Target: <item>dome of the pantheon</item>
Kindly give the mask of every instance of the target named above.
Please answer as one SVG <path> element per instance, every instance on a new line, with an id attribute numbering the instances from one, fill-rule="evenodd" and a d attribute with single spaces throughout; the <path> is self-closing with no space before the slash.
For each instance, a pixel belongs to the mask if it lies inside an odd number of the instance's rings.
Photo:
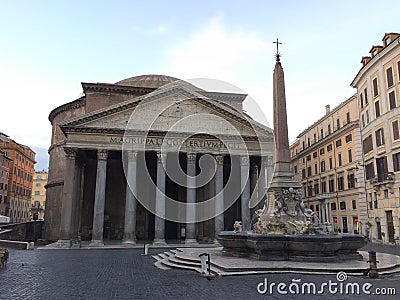
<path id="1" fill-rule="evenodd" d="M 115 84 L 124 86 L 128 86 L 146 88 L 156 88 L 154 89 L 160 88 L 160 87 L 178 80 L 180 79 L 172 77 L 171 76 L 161 75 L 156 75 L 152 74 L 150 75 L 142 75 L 129 78 L 116 82 Z"/>

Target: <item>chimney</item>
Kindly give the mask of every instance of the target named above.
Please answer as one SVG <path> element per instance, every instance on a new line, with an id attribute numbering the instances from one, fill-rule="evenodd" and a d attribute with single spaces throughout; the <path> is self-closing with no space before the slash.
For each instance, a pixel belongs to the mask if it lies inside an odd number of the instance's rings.
<path id="1" fill-rule="evenodd" d="M 326 115 L 328 115 L 330 112 L 330 105 L 329 104 L 325 106 L 326 111 Z"/>

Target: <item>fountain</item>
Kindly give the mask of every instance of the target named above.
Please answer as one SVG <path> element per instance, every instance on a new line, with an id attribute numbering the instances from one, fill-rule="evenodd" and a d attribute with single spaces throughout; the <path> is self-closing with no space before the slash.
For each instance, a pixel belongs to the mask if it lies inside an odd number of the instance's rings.
<path id="1" fill-rule="evenodd" d="M 362 260 L 362 256 L 356 251 L 367 243 L 367 239 L 360 234 L 338 234 L 318 223 L 311 221 L 316 218 L 312 210 L 306 208 L 302 200 L 301 187 L 300 183 L 292 179 L 292 174 L 290 170 L 290 159 L 287 124 L 284 74 L 280 59 L 280 55 L 277 50 L 273 81 L 273 100 L 275 151 L 275 166 L 273 178 L 267 190 L 267 198 L 263 208 L 257 211 L 255 217 L 256 221 L 252 226 L 252 231 L 242 232 L 238 222 L 235 227 L 235 231 L 222 231 L 217 238 L 219 242 L 223 247 L 222 254 L 227 256 L 250 257 L 262 260 L 283 260 L 327 262 L 355 259 Z"/>

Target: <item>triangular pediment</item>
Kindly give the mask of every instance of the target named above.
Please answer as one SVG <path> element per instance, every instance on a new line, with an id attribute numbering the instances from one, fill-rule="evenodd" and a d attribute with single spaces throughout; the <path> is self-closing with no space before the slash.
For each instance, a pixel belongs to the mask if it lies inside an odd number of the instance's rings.
<path id="1" fill-rule="evenodd" d="M 266 138 L 272 138 L 272 130 L 267 127 L 252 120 L 227 104 L 203 95 L 202 90 L 184 82 L 178 82 L 161 88 L 149 94 L 127 101 L 60 123 L 60 127 L 68 134 L 69 131 L 89 131 L 98 130 L 123 131 L 127 129 L 137 131 L 178 132 L 192 134 L 202 133 L 216 135 L 262 136 Z"/>

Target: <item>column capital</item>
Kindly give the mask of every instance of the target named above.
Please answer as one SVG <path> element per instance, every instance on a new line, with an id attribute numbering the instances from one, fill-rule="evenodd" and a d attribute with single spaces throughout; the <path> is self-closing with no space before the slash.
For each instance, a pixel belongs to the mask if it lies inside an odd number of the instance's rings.
<path id="1" fill-rule="evenodd" d="M 128 156 L 128 160 L 133 161 L 131 160 L 136 161 L 138 153 L 137 151 L 129 150 L 127 152 Z"/>
<path id="2" fill-rule="evenodd" d="M 167 153 L 157 152 L 157 161 L 158 163 L 162 163 L 164 164 L 166 163 Z"/>
<path id="3" fill-rule="evenodd" d="M 250 161 L 250 157 L 246 155 L 247 156 L 241 156 L 240 159 L 240 165 L 243 166 L 248 166 Z"/>
<path id="4" fill-rule="evenodd" d="M 108 150 L 100 149 L 97 152 L 98 160 L 107 160 L 108 154 Z"/>
<path id="5" fill-rule="evenodd" d="M 77 150 L 74 148 L 68 147 L 64 147 L 65 155 L 67 159 L 75 159 L 77 155 Z"/>
<path id="6" fill-rule="evenodd" d="M 222 155 L 216 155 L 215 158 L 218 165 L 222 165 L 224 161 L 224 156 Z"/>
<path id="7" fill-rule="evenodd" d="M 196 160 L 196 153 L 187 153 L 187 164 L 195 164 Z"/>

